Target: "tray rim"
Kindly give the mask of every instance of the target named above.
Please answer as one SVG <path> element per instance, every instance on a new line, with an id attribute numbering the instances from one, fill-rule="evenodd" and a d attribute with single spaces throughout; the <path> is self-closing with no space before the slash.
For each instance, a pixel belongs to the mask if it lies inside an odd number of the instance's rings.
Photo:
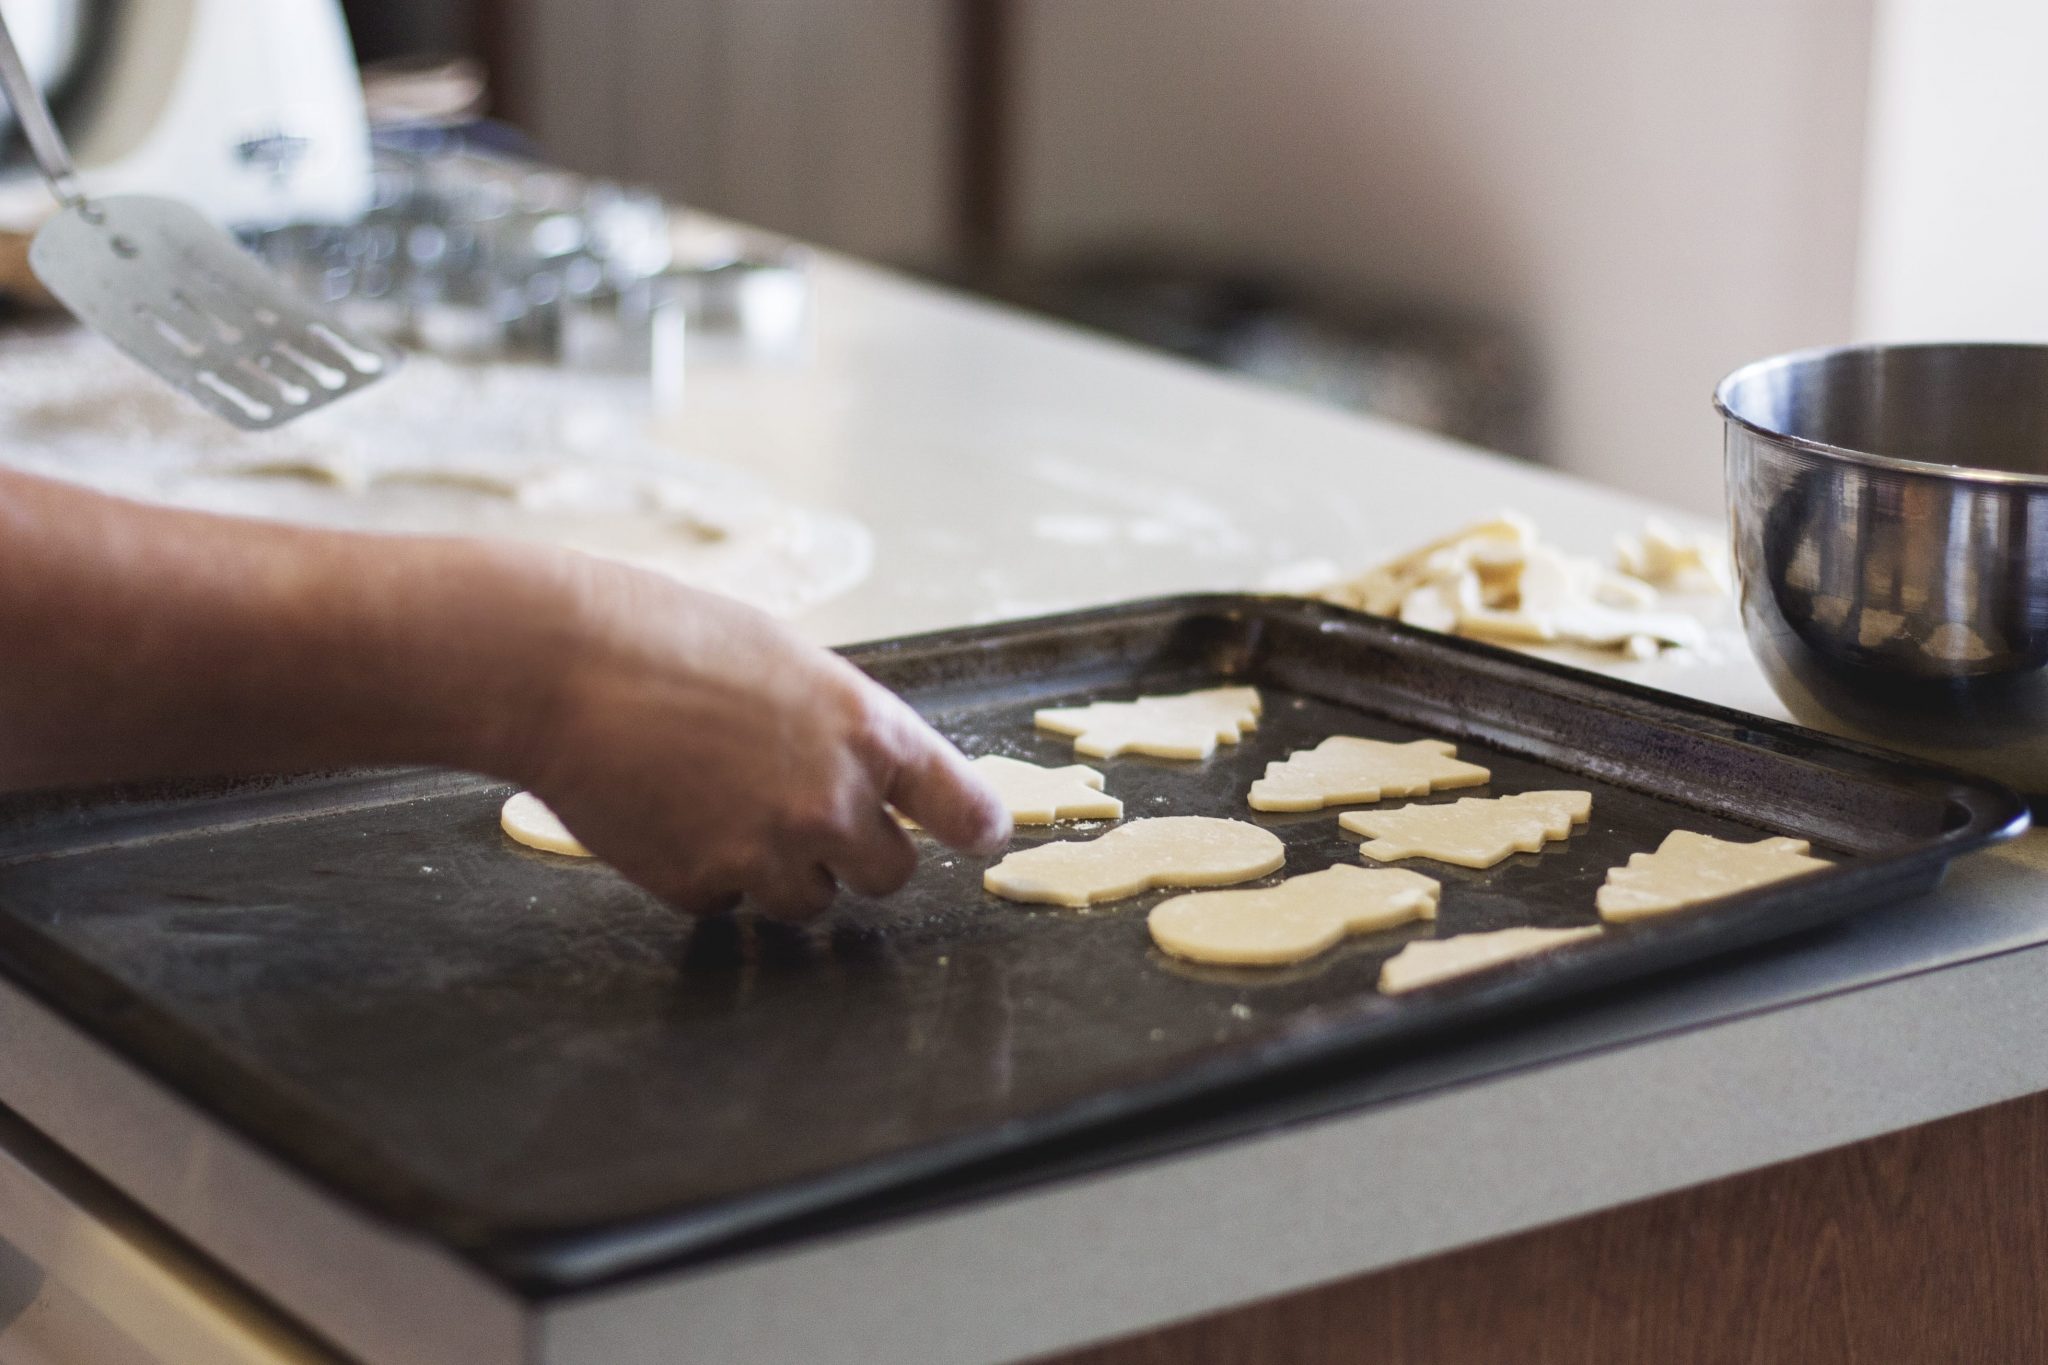
<path id="1" fill-rule="evenodd" d="M 1858 760 L 1861 769 L 1943 786 L 1972 816 L 1971 827 L 1984 829 L 1994 843 L 2016 838 L 2032 827 L 2031 805 L 2022 794 L 1995 779 L 1860 740 L 1702 700 L 1497 645 L 1409 625 L 1396 619 L 1301 596 L 1277 593 L 1204 592 L 1164 595 L 978 625 L 947 628 L 843 646 L 836 650 L 858 665 L 897 660 L 919 652 L 942 653 L 959 647 L 1100 621 L 1125 620 L 1148 614 L 1230 613 L 1255 609 L 1264 614 L 1283 613 L 1376 631 L 1424 648 L 1446 648 L 1496 668 L 1534 672 L 1598 705 L 1629 701 L 1629 709 L 1650 714 L 1680 712 L 1724 727 L 1730 742 L 1748 744 L 1757 735 L 1791 745 L 1815 745 Z"/>
<path id="2" fill-rule="evenodd" d="M 0 972 L 86 1035 L 205 1116 L 352 1209 L 448 1248 L 527 1297 L 542 1299 L 594 1289 L 718 1255 L 722 1245 L 767 1226 L 1132 1116 L 1170 1108 L 1237 1082 L 1247 1064 L 1280 1074 L 1347 1056 L 1366 1057 L 1451 1027 L 1483 1026 L 1520 1007 L 1549 1003 L 1734 951 L 1852 913 L 1835 908 L 1867 883 L 1896 902 L 1900 884 L 1930 890 L 1956 856 L 2018 836 L 2030 824 L 2027 802 L 1998 783 L 1883 749 L 1550 661 L 1306 599 L 1264 594 L 1206 593 L 1148 598 L 1080 610 L 865 642 L 838 651 L 862 667 L 1110 622 L 1276 613 L 1371 632 L 1427 650 L 1448 650 L 1492 671 L 1537 675 L 1555 690 L 1664 721 L 1695 720 L 1727 742 L 1753 746 L 1757 738 L 1819 750 L 1865 774 L 1945 800 L 1969 815 L 1904 853 L 1843 865 L 1809 880 L 1823 894 L 1803 896 L 1806 914 L 1780 914 L 1747 941 L 1692 952 L 1688 941 L 1719 927 L 1688 918 L 1630 926 L 1631 953 L 1608 952 L 1589 971 L 1585 945 L 1570 945 L 1542 959 L 1542 968 L 1466 983 L 1453 997 L 1418 997 L 1420 1021 L 1400 1037 L 1365 1040 L 1280 1033 L 1249 1054 L 1201 1058 L 1155 1083 L 1088 1097 L 1034 1117 L 1028 1137 L 980 1129 L 809 1177 L 760 1195 L 599 1225 L 491 1229 L 472 1210 L 401 1175 L 396 1185 L 412 1184 L 406 1217 L 392 1212 L 237 1119 L 190 1080 L 159 1069 L 84 1016 L 75 991 L 52 989 L 17 961 L 17 933 L 34 939 L 92 987 L 120 989 L 116 975 L 21 923 L 0 915 Z M 71 807 L 91 812 L 94 798 L 204 802 L 214 795 L 292 791 L 301 783 L 417 781 L 431 769 L 384 769 L 212 782 L 147 783 L 58 794 Z M 1784 889 L 1767 887 L 1713 903 L 1730 910 L 1778 901 Z M 41 794 L 0 798 L 0 821 Z M 1574 967 L 1577 975 L 1563 992 L 1547 989 L 1547 979 Z M 175 1015 L 144 1003 L 143 1009 L 184 1032 Z"/>

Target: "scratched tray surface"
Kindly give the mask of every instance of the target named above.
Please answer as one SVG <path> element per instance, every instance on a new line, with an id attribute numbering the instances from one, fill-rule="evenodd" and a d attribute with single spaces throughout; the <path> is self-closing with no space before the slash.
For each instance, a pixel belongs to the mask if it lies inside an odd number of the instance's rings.
<path id="1" fill-rule="evenodd" d="M 2024 808 L 2003 789 L 1493 651 L 1309 604 L 1244 598 L 1180 599 L 873 647 L 855 653 L 972 752 L 1071 763 L 1071 742 L 1032 729 L 1033 706 L 1238 680 L 1260 686 L 1266 713 L 1255 735 L 1199 764 L 1126 757 L 1100 763 L 1130 816 L 1193 812 L 1253 819 L 1282 835 L 1290 874 L 1358 859 L 1334 812 L 1254 815 L 1243 794 L 1267 762 L 1338 732 L 1387 739 L 1448 736 L 1495 774 L 1486 795 L 1564 786 L 1593 792 L 1592 823 L 1567 841 L 1482 871 L 1411 862 L 1445 884 L 1439 921 L 1353 940 L 1288 970 L 1202 969 L 1157 953 L 1144 926 L 1161 892 L 1085 912 L 1005 904 L 979 889 L 984 862 L 931 849 L 911 887 L 882 902 L 848 896 L 820 923 L 795 929 L 737 915 L 693 924 L 601 867 L 515 847 L 495 827 L 505 786 L 453 773 L 347 775 L 99 801 L 18 800 L 0 809 L 0 966 L 200 1104 L 352 1200 L 442 1240 L 535 1293 L 597 1281 L 962 1164 L 1356 1049 L 1362 1064 L 1432 1033 L 1785 933 L 1931 887 L 1948 859 L 2020 826 Z M 1380 962 L 1416 934 L 1589 924 L 1604 872 L 1676 827 L 1742 839 L 1780 832 L 1807 837 L 1841 869 L 1657 923 L 1632 927 L 1490 977 L 1396 1000 L 1374 990 Z M 1019 832 L 1018 846 L 1091 834 L 1084 826 Z"/>

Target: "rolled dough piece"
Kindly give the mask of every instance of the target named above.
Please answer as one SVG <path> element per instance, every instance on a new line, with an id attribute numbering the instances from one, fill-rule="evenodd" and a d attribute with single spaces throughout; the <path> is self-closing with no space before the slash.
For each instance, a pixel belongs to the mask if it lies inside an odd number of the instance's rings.
<path id="1" fill-rule="evenodd" d="M 501 810 L 501 827 L 513 840 L 530 847 L 567 856 L 582 857 L 594 856 L 566 828 L 555 814 L 533 793 L 521 791 L 508 798 Z"/>
<path id="2" fill-rule="evenodd" d="M 1254 687 L 1222 687 L 1175 695 L 1141 697 L 1129 702 L 1098 702 L 1083 707 L 1041 709 L 1033 716 L 1037 727 L 1073 737 L 1079 753 L 1103 759 L 1131 752 L 1181 760 L 1209 758 L 1219 744 L 1234 744 L 1255 727 L 1262 708 L 1259 694 Z"/>
<path id="3" fill-rule="evenodd" d="M 1621 922 L 1649 917 L 1829 867 L 1829 861 L 1809 856 L 1810 843 L 1796 838 L 1774 837 L 1751 843 L 1734 842 L 1683 830 L 1669 833 L 1655 852 L 1633 854 L 1625 866 L 1611 869 L 1595 900 L 1603 920 Z"/>
<path id="4" fill-rule="evenodd" d="M 1707 639 L 1699 621 L 1683 613 L 1651 610 L 1659 598 L 1658 586 L 1632 573 L 1612 571 L 1596 561 L 1541 543 L 1529 521 L 1513 514 L 1505 514 L 1422 547 L 1351 580 L 1323 586 L 1316 594 L 1340 605 L 1398 617 L 1405 623 L 1515 646 L 1570 644 L 1649 655 L 1664 645 L 1699 647 Z M 1624 563 L 1645 568 L 1680 586 L 1710 572 L 1706 551 L 1659 524 L 1623 546 Z"/>
<path id="5" fill-rule="evenodd" d="M 1382 965 L 1378 988 L 1385 994 L 1400 994 L 1454 978 L 1482 972 L 1521 958 L 1546 953 L 1564 945 L 1599 935 L 1603 931 L 1598 925 L 1579 928 L 1551 929 L 1524 927 L 1438 939 L 1412 940 Z"/>
<path id="6" fill-rule="evenodd" d="M 1478 786 L 1491 779 L 1488 769 L 1455 759 L 1456 746 L 1442 740 L 1419 740 L 1400 744 L 1347 736 L 1331 736 L 1313 748 L 1268 765 L 1264 777 L 1251 785 L 1248 800 L 1253 809 L 1268 811 L 1316 810 L 1331 805 L 1375 802 L 1386 798 L 1426 795 L 1433 791 Z"/>
<path id="7" fill-rule="evenodd" d="M 1098 770 L 1082 765 L 1050 768 L 998 755 L 983 755 L 970 763 L 997 791 L 1016 825 L 1046 825 L 1063 822 L 1122 818 L 1122 800 L 1104 793 L 1104 777 Z M 917 823 L 906 816 L 898 816 L 907 827 L 918 828 Z"/>
<path id="8" fill-rule="evenodd" d="M 1490 799 L 1468 798 L 1444 805 L 1412 805 L 1393 810 L 1349 812 L 1339 818 L 1343 829 L 1369 836 L 1361 855 L 1382 862 L 1418 856 L 1469 868 L 1491 867 L 1516 852 L 1538 852 L 1547 841 L 1563 840 L 1590 816 L 1591 793 L 1570 791 L 1541 791 Z"/>
<path id="9" fill-rule="evenodd" d="M 358 492 L 369 484 L 369 478 L 356 463 L 341 456 L 292 455 L 288 454 L 221 464 L 215 472 L 232 477 L 300 479 L 310 483 Z"/>
<path id="10" fill-rule="evenodd" d="M 1616 538 L 1617 562 L 1621 572 L 1660 588 L 1728 592 L 1730 577 L 1725 546 L 1719 539 L 1685 533 L 1659 518 L 1649 518 L 1639 533 Z"/>
<path id="11" fill-rule="evenodd" d="M 1247 822 L 1196 815 L 1135 820 L 1094 839 L 1044 844 L 1009 854 L 985 873 L 985 890 L 1010 900 L 1075 907 L 1132 896 L 1158 886 L 1225 886 L 1269 874 L 1284 865 L 1284 847 L 1277 835 Z"/>
<path id="12" fill-rule="evenodd" d="M 1435 918 L 1441 885 L 1433 879 L 1402 869 L 1371 869 L 1340 865 L 1287 880 L 1271 888 L 1199 892 L 1170 899 L 1151 910 L 1147 925 L 1156 944 L 1169 954 L 1192 961 L 1239 965 L 1280 965 L 1301 961 L 1329 949 L 1348 935 L 1374 932 L 1414 920 Z"/>

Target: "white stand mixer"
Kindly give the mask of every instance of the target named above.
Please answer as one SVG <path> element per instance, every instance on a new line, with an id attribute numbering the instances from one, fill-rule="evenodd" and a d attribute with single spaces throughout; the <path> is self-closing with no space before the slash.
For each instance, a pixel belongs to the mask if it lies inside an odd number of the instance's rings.
<path id="1" fill-rule="evenodd" d="M 125 0 L 91 19 L 75 96 L 64 105 L 59 118 L 77 154 L 81 179 L 92 193 L 170 194 L 195 204 L 217 223 L 238 228 L 266 228 L 297 222 L 351 222 L 367 208 L 370 185 L 369 138 L 358 74 L 338 0 Z M 39 180 L 26 170 L 0 181 L 0 228 L 26 231 L 48 215 L 51 203 Z M 52 0 L 2 0 L 11 21 Z"/>

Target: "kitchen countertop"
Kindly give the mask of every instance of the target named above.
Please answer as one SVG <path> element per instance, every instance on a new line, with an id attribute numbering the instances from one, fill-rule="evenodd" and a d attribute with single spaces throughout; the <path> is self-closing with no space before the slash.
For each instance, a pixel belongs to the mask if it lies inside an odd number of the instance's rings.
<path id="1" fill-rule="evenodd" d="M 629 1365 L 677 1350 L 719 1361 L 1007 1360 L 1079 1344 L 1486 1240 L 2048 1088 L 2048 1057 L 2010 1044 L 2048 1011 L 2048 897 L 2037 893 L 2048 841 L 2039 835 L 1963 862 L 1936 896 L 1868 916 L 1840 930 L 1495 1030 L 1392 1068 L 1271 1103 L 1263 1132 L 1222 1142 L 1187 1140 L 904 1217 L 706 1266 L 652 1288 L 625 1286 L 559 1306 L 533 1327 L 531 1359 Z M 1657 509 L 1627 496 L 959 298 L 827 256 L 819 264 L 817 351 L 807 363 L 695 369 L 664 437 L 689 454 L 750 468 L 787 495 L 864 519 L 878 547 L 868 581 L 797 621 L 816 640 L 842 642 L 1160 593 L 1252 586 L 1308 559 L 1357 567 L 1504 506 L 1530 514 L 1551 540 L 1593 554 Z M 170 1107 L 96 1110 L 95 1063 L 10 992 L 0 995 L 0 1099 L 70 1149 L 69 1158 L 0 1123 L 0 1353 L 23 1333 L 73 1321 L 153 1343 L 146 1360 L 317 1360 L 319 1351 L 199 1263 L 76 1161 L 93 1167 L 274 1300 L 369 1359 L 489 1359 L 481 1334 L 419 1332 L 402 1287 L 318 1246 L 260 1259 L 234 1233 L 202 1178 L 233 1144 L 180 1128 Z M 1776 717 L 1784 714 L 1734 638 L 1722 631 L 1714 658 L 1616 666 L 1624 677 Z M 364 1285 L 381 1277 L 386 1297 L 364 1310 Z"/>

